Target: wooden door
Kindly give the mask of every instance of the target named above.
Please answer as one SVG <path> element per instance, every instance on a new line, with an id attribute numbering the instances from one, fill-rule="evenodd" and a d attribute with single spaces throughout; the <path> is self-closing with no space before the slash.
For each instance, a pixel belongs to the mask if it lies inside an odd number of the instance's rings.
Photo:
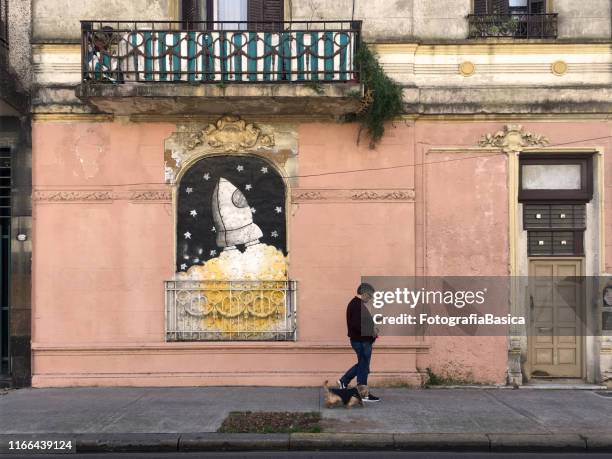
<path id="1" fill-rule="evenodd" d="M 582 259 L 531 259 L 529 265 L 530 283 L 530 325 L 531 331 L 529 335 L 529 365 L 531 377 L 553 377 L 580 378 L 582 374 L 582 312 L 585 304 L 583 284 L 579 281 L 582 275 Z"/>

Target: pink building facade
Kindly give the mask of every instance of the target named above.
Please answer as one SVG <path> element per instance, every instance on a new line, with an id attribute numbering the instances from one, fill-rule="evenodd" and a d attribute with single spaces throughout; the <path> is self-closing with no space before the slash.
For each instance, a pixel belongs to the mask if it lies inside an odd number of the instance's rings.
<path id="1" fill-rule="evenodd" d="M 373 276 L 496 278 L 508 283 L 503 308 L 528 322 L 492 336 L 383 336 L 375 343 L 371 385 L 422 385 L 432 376 L 457 384 L 610 384 L 612 373 L 612 142 L 612 67 L 610 2 L 592 0 L 589 9 L 576 9 L 574 0 L 521 1 L 497 0 L 386 1 L 353 2 L 350 9 L 335 0 L 300 1 L 150 0 L 95 2 L 89 0 L 13 1 L 4 25 L 11 38 L 0 36 L 0 58 L 9 68 L 0 97 L 0 127 L 2 254 L 0 258 L 0 383 L 34 387 L 251 385 L 312 386 L 336 380 L 355 359 L 346 334 L 345 309 L 363 278 Z M 391 112 L 384 133 L 373 149 L 359 119 L 376 108 L 381 82 L 397 100 L 378 109 Z M 570 288 L 549 300 L 524 287 L 523 279 L 583 279 Z"/>
<path id="2" fill-rule="evenodd" d="M 517 164 L 521 155 L 582 154 L 593 157 L 595 197 L 592 240 L 582 268 L 591 275 L 610 270 L 612 253 L 606 250 L 612 227 L 604 202 L 612 202 L 608 180 L 611 122 L 594 120 L 453 120 L 411 117 L 392 123 L 375 150 L 356 142 L 358 125 L 301 120 L 290 121 L 244 116 L 260 133 L 256 145 L 230 152 L 204 141 L 190 149 L 190 140 L 209 124 L 207 120 L 155 122 L 93 117 L 77 121 L 36 121 L 33 127 L 33 286 L 33 385 L 37 387 L 90 385 L 119 386 L 231 385 L 235 384 L 309 386 L 335 379 L 354 360 L 345 331 L 344 310 L 362 276 L 518 276 L 529 258 L 520 243 L 524 232 L 517 222 L 519 216 Z M 201 161 L 220 155 L 227 159 L 258 157 L 283 177 L 285 185 L 286 249 L 287 278 L 297 282 L 296 297 L 296 338 L 286 341 L 168 341 L 164 283 L 180 276 L 181 234 L 177 234 L 180 193 L 185 173 Z M 421 384 L 427 369 L 460 380 L 503 385 L 528 365 L 529 348 L 508 337 L 384 337 L 375 344 L 372 384 Z M 583 347 L 581 379 L 601 382 L 607 350 L 598 336 Z M 508 148 L 480 142 L 482 138 L 501 130 Z M 529 145 L 527 132 L 544 136 L 549 142 Z M 275 140 L 259 145 L 266 135 Z"/>

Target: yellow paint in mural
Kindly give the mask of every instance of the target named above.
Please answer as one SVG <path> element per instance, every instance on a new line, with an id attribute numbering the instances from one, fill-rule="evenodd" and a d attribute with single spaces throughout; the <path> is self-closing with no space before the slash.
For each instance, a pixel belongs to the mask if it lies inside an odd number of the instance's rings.
<path id="1" fill-rule="evenodd" d="M 206 283 L 205 293 L 195 301 L 197 305 L 194 318 L 204 330 L 229 336 L 238 332 L 242 338 L 265 338 L 264 333 L 286 330 L 286 305 L 288 292 L 286 291 L 287 271 L 287 259 L 280 249 L 264 244 L 257 244 L 246 248 L 243 253 L 236 249 L 222 251 L 218 257 L 208 260 L 204 265 L 191 267 L 187 272 L 180 275 L 182 280 L 202 281 Z"/>

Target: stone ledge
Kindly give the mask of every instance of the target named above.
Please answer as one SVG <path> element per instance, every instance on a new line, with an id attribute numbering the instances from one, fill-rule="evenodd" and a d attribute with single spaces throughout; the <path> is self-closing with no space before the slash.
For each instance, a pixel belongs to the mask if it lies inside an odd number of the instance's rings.
<path id="1" fill-rule="evenodd" d="M 224 351 L 239 350 L 243 352 L 250 349 L 257 351 L 265 350 L 269 352 L 290 350 L 310 352 L 314 351 L 327 352 L 345 352 L 352 353 L 348 341 L 344 343 L 285 342 L 257 341 L 249 342 L 237 341 L 235 342 L 174 342 L 152 343 L 121 343 L 117 344 L 101 343 L 85 345 L 65 344 L 54 344 L 32 343 L 32 351 L 40 353 L 61 352 L 82 352 L 86 353 L 93 352 L 124 352 L 173 351 L 189 350 Z M 376 344 L 376 350 L 391 353 L 397 352 L 402 353 L 409 351 L 414 352 L 427 352 L 432 345 L 425 343 L 408 343 L 406 344 Z"/>
<path id="2" fill-rule="evenodd" d="M 612 113 L 612 86 L 602 86 L 540 87 L 511 86 L 497 87 L 493 86 L 479 87 L 407 87 L 403 89 L 405 113 L 430 115 L 441 114 L 531 114 L 605 114 Z"/>
<path id="3" fill-rule="evenodd" d="M 119 115 L 148 114 L 162 112 L 166 114 L 208 114 L 231 113 L 238 109 L 242 115 L 257 114 L 309 114 L 342 115 L 356 111 L 360 105 L 360 98 L 354 95 L 362 93 L 362 85 L 358 83 L 310 83 L 289 82 L 285 83 L 229 83 L 223 86 L 215 84 L 163 83 L 142 83 L 102 84 L 82 83 L 75 88 L 75 95 L 84 102 L 103 112 Z"/>

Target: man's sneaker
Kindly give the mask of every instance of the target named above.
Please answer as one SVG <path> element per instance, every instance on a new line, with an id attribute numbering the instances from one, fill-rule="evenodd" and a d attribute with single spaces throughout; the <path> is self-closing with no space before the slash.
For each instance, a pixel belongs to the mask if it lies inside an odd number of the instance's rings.
<path id="1" fill-rule="evenodd" d="M 377 397 L 371 393 L 370 393 L 364 397 L 362 397 L 362 400 L 365 402 L 379 402 L 381 398 Z"/>
<path id="2" fill-rule="evenodd" d="M 345 389 L 347 388 L 346 384 L 343 383 L 341 379 L 340 378 L 337 382 L 338 387 L 341 389 Z"/>

